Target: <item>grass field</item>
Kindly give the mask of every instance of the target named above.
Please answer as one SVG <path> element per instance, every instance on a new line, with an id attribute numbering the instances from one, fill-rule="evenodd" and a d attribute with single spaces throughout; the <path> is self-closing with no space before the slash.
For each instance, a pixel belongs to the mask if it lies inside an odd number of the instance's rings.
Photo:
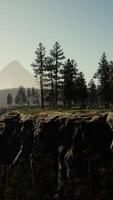
<path id="1" fill-rule="evenodd" d="M 8 111 L 17 111 L 23 114 L 25 114 L 36 115 L 40 113 L 49 114 L 59 113 L 60 114 L 76 114 L 81 113 L 85 114 L 85 113 L 87 114 L 94 113 L 96 114 L 103 113 L 111 111 L 112 113 L 113 109 L 113 108 L 111 109 L 100 108 L 96 108 L 92 109 L 92 108 L 83 109 L 75 107 L 74 107 L 70 109 L 63 108 L 61 107 L 56 108 L 58 109 L 53 109 L 49 107 L 45 107 L 44 109 L 39 108 L 41 107 L 31 106 L 23 106 L 19 107 L 14 107 L 8 108 Z"/>

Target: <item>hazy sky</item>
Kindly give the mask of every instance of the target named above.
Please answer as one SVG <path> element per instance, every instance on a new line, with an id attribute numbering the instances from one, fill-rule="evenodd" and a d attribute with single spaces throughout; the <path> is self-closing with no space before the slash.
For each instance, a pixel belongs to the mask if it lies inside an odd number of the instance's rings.
<path id="1" fill-rule="evenodd" d="M 96 71 L 101 54 L 105 51 L 110 59 L 113 59 L 113 0 L 0 0 L 0 69 L 5 65 L 13 60 L 17 60 L 21 62 L 28 70 L 31 70 L 30 64 L 31 64 L 35 57 L 34 52 L 40 41 L 47 47 L 47 52 L 51 48 L 55 41 L 59 41 L 64 49 L 65 55 L 67 57 L 73 58 L 77 61 L 79 69 L 83 71 L 87 79 L 90 79 L 95 71 Z"/>

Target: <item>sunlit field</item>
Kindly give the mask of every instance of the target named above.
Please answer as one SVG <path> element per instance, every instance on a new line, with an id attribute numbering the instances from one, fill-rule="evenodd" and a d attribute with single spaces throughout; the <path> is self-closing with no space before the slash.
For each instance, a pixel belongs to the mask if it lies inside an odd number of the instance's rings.
<path id="1" fill-rule="evenodd" d="M 76 115 L 81 113 L 86 114 L 94 113 L 95 115 L 96 113 L 99 114 L 99 113 L 112 112 L 113 110 L 113 108 L 109 109 L 101 108 L 92 108 L 94 109 L 90 108 L 82 109 L 83 108 L 74 107 L 70 109 L 59 107 L 57 109 L 53 109 L 50 107 L 46 107 L 43 109 L 37 106 L 23 106 L 19 107 L 14 107 L 8 108 L 9 113 L 11 111 L 17 111 L 23 114 L 25 114 L 36 115 L 40 113 L 51 114 L 57 113 L 62 114 L 66 114 L 66 113 L 70 114 L 74 114 Z"/>

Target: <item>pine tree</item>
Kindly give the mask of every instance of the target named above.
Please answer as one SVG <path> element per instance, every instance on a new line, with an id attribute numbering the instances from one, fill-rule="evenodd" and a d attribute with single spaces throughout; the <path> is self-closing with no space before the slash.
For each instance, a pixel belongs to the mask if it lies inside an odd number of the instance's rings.
<path id="1" fill-rule="evenodd" d="M 97 97 L 97 92 L 95 83 L 93 79 L 91 79 L 88 85 L 88 92 L 90 105 L 92 106 L 96 103 Z"/>
<path id="2" fill-rule="evenodd" d="M 65 57 L 64 56 L 63 49 L 62 51 L 61 46 L 57 41 L 53 46 L 53 47 L 50 52 L 50 55 L 53 61 L 54 65 L 54 73 L 55 87 L 54 95 L 55 97 L 55 106 L 57 106 L 58 95 L 59 81 L 60 77 L 59 74 L 62 63 L 62 61 Z"/>
<path id="3" fill-rule="evenodd" d="M 33 86 L 31 90 L 32 103 L 35 104 L 36 100 L 36 95 L 35 88 Z"/>
<path id="4" fill-rule="evenodd" d="M 43 84 L 43 80 L 45 65 L 45 48 L 42 43 L 39 43 L 39 47 L 37 48 L 35 52 L 36 56 L 35 62 L 30 65 L 33 67 L 34 72 L 36 79 L 39 75 L 40 83 L 41 99 L 41 105 L 43 109 L 44 107 L 44 93 Z"/>
<path id="5" fill-rule="evenodd" d="M 100 85 L 101 94 L 100 92 L 101 97 L 101 101 L 102 101 L 104 106 L 107 107 L 109 107 L 110 97 L 110 71 L 109 64 L 107 60 L 106 54 L 104 52 L 101 57 L 101 60 L 100 60 L 98 69 L 94 76 L 94 78 L 97 78 Z"/>
<path id="6" fill-rule="evenodd" d="M 11 93 L 10 92 L 7 96 L 7 104 L 10 105 L 13 103 L 13 98 Z"/>
<path id="7" fill-rule="evenodd" d="M 46 100 L 48 100 L 51 106 L 54 107 L 54 88 L 55 82 L 54 84 L 55 80 L 54 82 L 55 75 L 54 77 L 54 71 L 55 67 L 54 66 L 53 59 L 50 57 L 46 57 L 45 68 L 44 86 L 46 90 L 47 95 Z"/>
<path id="8" fill-rule="evenodd" d="M 109 78 L 110 92 L 110 101 L 112 105 L 113 102 L 113 61 L 110 61 L 109 64 Z"/>
<path id="9" fill-rule="evenodd" d="M 39 104 L 39 93 L 37 89 L 35 89 L 34 104 L 40 105 Z"/>
<path id="10" fill-rule="evenodd" d="M 87 87 L 86 82 L 84 76 L 85 75 L 81 72 L 79 72 L 76 80 L 76 94 L 78 99 L 81 103 L 81 107 L 84 107 L 85 105 L 85 100 L 87 99 L 88 95 Z"/>
<path id="11" fill-rule="evenodd" d="M 27 100 L 24 87 L 20 87 L 17 94 L 15 98 L 15 103 L 21 105 L 25 105 L 27 102 Z"/>
<path id="12" fill-rule="evenodd" d="M 31 92 L 31 96 L 34 97 L 35 97 L 35 89 L 36 88 L 32 87 Z"/>
<path id="13" fill-rule="evenodd" d="M 31 91 L 30 88 L 28 88 L 27 91 L 27 93 L 28 105 L 30 105 Z"/>
<path id="14" fill-rule="evenodd" d="M 67 60 L 64 65 L 62 72 L 63 78 L 63 95 L 64 105 L 68 105 L 69 108 L 72 104 L 73 99 L 74 101 L 75 89 L 75 83 L 78 71 L 77 67 L 77 63 L 73 60 L 67 59 Z"/>

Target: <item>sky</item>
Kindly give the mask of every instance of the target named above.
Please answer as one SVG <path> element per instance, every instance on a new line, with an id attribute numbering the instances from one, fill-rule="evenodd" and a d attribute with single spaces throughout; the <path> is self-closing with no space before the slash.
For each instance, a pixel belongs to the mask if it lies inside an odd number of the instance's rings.
<path id="1" fill-rule="evenodd" d="M 78 65 L 79 70 L 83 72 L 88 82 L 92 78 L 98 67 L 98 63 L 103 52 L 107 52 L 108 60 L 113 60 L 113 0 L 0 0 L 0 70 L 7 64 L 13 60 L 17 60 L 27 69 L 32 72 L 32 69 L 30 65 L 35 59 L 35 51 L 41 41 L 45 46 L 48 54 L 53 45 L 58 40 L 64 51 L 66 58 L 75 59 Z"/>

